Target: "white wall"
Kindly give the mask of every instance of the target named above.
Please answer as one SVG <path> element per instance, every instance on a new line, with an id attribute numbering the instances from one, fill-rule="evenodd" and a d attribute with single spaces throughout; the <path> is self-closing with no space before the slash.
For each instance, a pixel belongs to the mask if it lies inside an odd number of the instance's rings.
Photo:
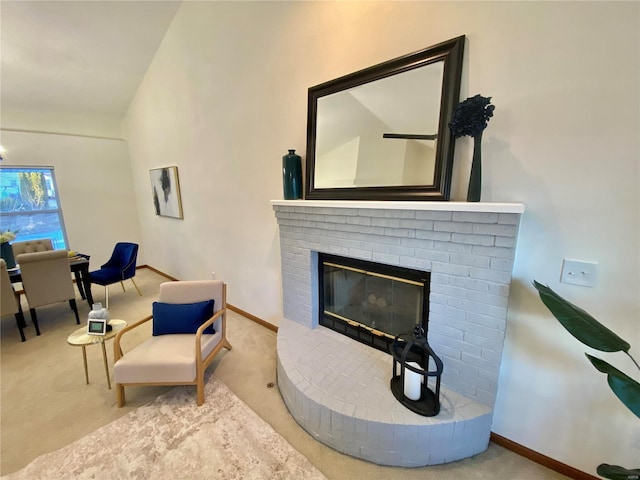
<path id="1" fill-rule="evenodd" d="M 599 318 L 640 350 L 640 238 L 639 139 L 640 5 L 636 2 L 290 2 L 185 2 L 181 7 L 131 105 L 123 124 L 129 143 L 138 208 L 147 263 L 179 278 L 207 278 L 212 269 L 229 284 L 229 302 L 277 325 L 281 310 L 280 264 L 276 222 L 268 200 L 282 197 L 281 158 L 290 147 L 304 153 L 308 87 L 463 34 L 467 35 L 461 99 L 478 93 L 492 97 L 497 109 L 483 139 L 483 201 L 522 201 L 528 205 L 521 227 L 494 427 L 494 432 L 591 474 L 601 461 L 637 467 L 640 424 L 609 392 L 604 376 L 594 371 L 583 356 L 584 348 L 557 324 L 540 302 L 530 285 L 533 278 L 549 285 Z M 179 166 L 185 216 L 183 221 L 154 216 L 149 191 L 148 169 L 168 165 Z M 599 261 L 599 283 L 594 289 L 557 283 L 563 257 Z M 464 199 L 472 150 L 470 138 L 457 141 L 454 171 L 454 199 Z M 629 373 L 632 363 L 618 355 L 604 355 Z"/>
<path id="2" fill-rule="evenodd" d="M 131 241 L 139 243 L 140 231 L 128 152 L 125 141 L 83 137 L 71 135 L 0 131 L 0 143 L 7 151 L 2 165 L 41 165 L 54 167 L 70 249 L 91 255 L 91 269 L 98 269 L 110 256 L 117 241 Z M 141 250 L 137 264 L 144 264 L 144 257 Z"/>

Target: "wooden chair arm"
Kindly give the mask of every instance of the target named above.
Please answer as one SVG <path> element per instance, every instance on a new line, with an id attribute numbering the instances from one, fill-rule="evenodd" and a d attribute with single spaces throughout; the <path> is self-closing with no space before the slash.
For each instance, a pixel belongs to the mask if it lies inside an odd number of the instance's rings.
<path id="1" fill-rule="evenodd" d="M 127 332 L 147 322 L 153 318 L 153 314 L 146 317 L 136 322 L 125 327 L 118 332 L 114 340 L 114 365 L 123 355 L 120 343 L 121 345 L 121 337 Z M 201 359 L 201 338 L 204 330 L 215 322 L 218 318 L 226 313 L 226 308 L 222 308 L 199 327 L 196 333 L 195 345 L 197 357 L 196 358 Z M 226 320 L 223 316 L 223 322 Z"/>
<path id="2" fill-rule="evenodd" d="M 153 318 L 153 314 L 146 317 L 125 327 L 118 332 L 114 340 L 114 363 L 118 360 L 123 356 L 122 350 L 120 346 L 121 338 L 125 333 L 147 322 Z"/>
<path id="3" fill-rule="evenodd" d="M 195 345 L 196 349 L 196 357 L 197 361 L 201 361 L 202 357 L 201 350 L 201 339 L 203 332 L 206 328 L 214 323 L 218 318 L 226 313 L 226 308 L 222 308 L 217 312 L 209 319 L 202 324 L 198 329 L 196 333 Z M 222 321 L 225 322 L 225 317 L 223 317 Z"/>

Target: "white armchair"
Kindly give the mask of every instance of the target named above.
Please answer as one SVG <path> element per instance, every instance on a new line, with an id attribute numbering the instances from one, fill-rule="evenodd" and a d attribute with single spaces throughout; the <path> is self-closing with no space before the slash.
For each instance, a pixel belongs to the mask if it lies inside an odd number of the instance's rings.
<path id="1" fill-rule="evenodd" d="M 70 273 L 70 268 L 67 250 L 60 250 L 43 251 L 19 254 L 16 259 L 20 266 L 23 287 L 30 309 L 31 316 L 37 335 L 41 335 L 36 314 L 36 308 L 58 302 L 68 301 L 69 304 L 75 315 L 76 323 L 80 323 L 73 285 Z"/>
<path id="2" fill-rule="evenodd" d="M 4 259 L 0 259 L 0 288 L 1 292 L 0 301 L 0 316 L 4 317 L 11 314 L 15 315 L 22 342 L 26 341 L 24 330 L 25 321 L 20 303 L 20 297 L 14 290 L 9 276 L 6 264 Z"/>
<path id="3" fill-rule="evenodd" d="M 24 253 L 33 253 L 45 251 L 49 251 L 54 250 L 52 240 L 48 238 L 43 238 L 45 239 L 40 239 L 16 242 L 12 242 L 12 248 L 14 257 Z"/>
<path id="4" fill-rule="evenodd" d="M 222 281 L 186 281 L 166 282 L 160 285 L 158 303 L 185 306 L 214 299 L 213 316 L 199 325 L 194 333 L 161 333 L 153 336 L 123 355 L 121 344 L 122 339 L 126 333 L 155 318 L 151 315 L 126 327 L 117 334 L 114 343 L 114 378 L 116 385 L 117 403 L 120 408 L 125 404 L 124 386 L 177 385 L 197 385 L 197 406 L 204 404 L 204 372 L 222 348 L 232 349 L 226 337 L 226 286 Z M 179 330 L 190 322 L 187 318 L 177 315 L 167 322 Z M 211 325 L 215 329 L 215 333 L 204 333 Z M 161 326 L 154 324 L 154 334 Z M 159 318 L 154 320 L 159 323 Z"/>

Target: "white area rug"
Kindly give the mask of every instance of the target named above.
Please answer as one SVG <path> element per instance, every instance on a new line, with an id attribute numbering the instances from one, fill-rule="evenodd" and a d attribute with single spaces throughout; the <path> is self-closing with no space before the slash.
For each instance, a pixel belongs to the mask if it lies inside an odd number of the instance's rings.
<path id="1" fill-rule="evenodd" d="M 205 404 L 197 408 L 195 387 L 178 387 L 162 395 L 149 405 L 143 406 L 106 426 L 61 449 L 41 456 L 20 471 L 0 477 L 4 480 L 65 479 L 94 479 L 98 480 L 137 479 L 163 480 L 188 479 L 326 479 L 322 473 L 213 375 L 209 375 L 205 388 Z"/>

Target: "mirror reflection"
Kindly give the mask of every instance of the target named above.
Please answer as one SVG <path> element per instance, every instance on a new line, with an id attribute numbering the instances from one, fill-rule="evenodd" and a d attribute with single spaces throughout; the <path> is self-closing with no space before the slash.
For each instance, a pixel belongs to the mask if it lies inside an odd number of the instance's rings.
<path id="1" fill-rule="evenodd" d="M 309 88 L 308 108 L 306 176 L 305 199 L 402 200 L 449 200 L 454 143 L 447 125 L 454 108 L 458 104 L 465 37 L 461 36 L 433 46 Z"/>
<path id="2" fill-rule="evenodd" d="M 417 185 L 429 185 L 434 183 L 437 134 L 441 102 L 444 62 L 440 61 L 432 64 L 319 98 L 317 104 L 315 188 L 336 188 Z"/>

